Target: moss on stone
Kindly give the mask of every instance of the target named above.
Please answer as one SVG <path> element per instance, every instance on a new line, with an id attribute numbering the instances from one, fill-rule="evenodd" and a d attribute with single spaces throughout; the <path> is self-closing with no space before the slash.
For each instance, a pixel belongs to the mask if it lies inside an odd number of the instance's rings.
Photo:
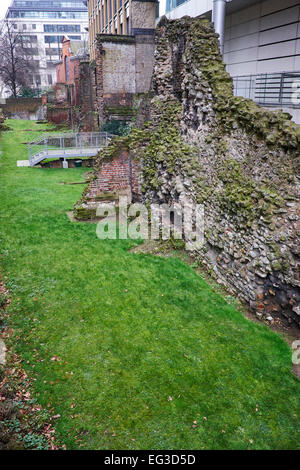
<path id="1" fill-rule="evenodd" d="M 223 209 L 236 215 L 247 224 L 253 222 L 253 220 L 263 217 L 266 223 L 270 223 L 274 212 L 277 206 L 282 204 L 282 197 L 275 191 L 262 185 L 258 185 L 256 181 L 247 175 L 243 169 L 241 164 L 231 158 L 222 161 L 222 165 L 218 171 L 218 177 L 223 183 L 223 189 L 219 191 L 218 196 L 219 203 Z"/>
<path id="2" fill-rule="evenodd" d="M 74 212 L 74 217 L 78 220 L 92 220 L 96 218 L 96 208 L 86 208 L 82 206 L 77 206 L 79 207 L 75 207 Z"/>

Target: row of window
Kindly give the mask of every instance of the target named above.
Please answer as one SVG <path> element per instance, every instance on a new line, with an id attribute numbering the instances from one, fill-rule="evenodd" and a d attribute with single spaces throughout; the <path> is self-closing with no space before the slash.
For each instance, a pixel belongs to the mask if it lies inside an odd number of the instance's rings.
<path id="1" fill-rule="evenodd" d="M 36 35 L 22 35 L 21 37 L 23 42 L 29 42 L 34 43 L 32 42 L 37 42 L 37 40 L 38 40 Z"/>
<path id="2" fill-rule="evenodd" d="M 76 32 L 80 32 L 81 30 L 81 26 L 79 25 L 58 25 L 52 24 L 54 25 L 49 25 L 45 24 L 44 27 L 44 32 L 54 33 L 59 32 L 63 33 Z"/>
<path id="3" fill-rule="evenodd" d="M 62 42 L 64 36 L 45 36 L 44 38 L 44 42 L 47 44 L 51 43 L 55 43 Z M 81 36 L 67 36 L 71 39 L 76 40 L 81 40 Z"/>
<path id="4" fill-rule="evenodd" d="M 46 47 L 45 50 L 46 56 L 60 56 L 61 52 L 61 48 Z M 26 47 L 25 50 L 27 55 L 32 56 L 39 56 L 39 49 L 35 47 Z M 57 42 L 56 44 L 58 44 Z"/>
<path id="5" fill-rule="evenodd" d="M 22 28 L 23 30 L 27 30 L 27 26 L 26 24 L 22 24 Z M 13 26 L 13 27 L 16 31 L 18 29 L 18 25 L 14 23 Z M 36 30 L 36 24 L 32 24 L 32 26 L 31 24 L 32 30 Z"/>
<path id="6" fill-rule="evenodd" d="M 8 18 L 45 18 L 80 19 L 86 19 L 87 21 L 88 16 L 88 12 L 76 11 L 71 12 L 67 11 L 23 11 L 13 10 L 8 13 Z"/>
<path id="7" fill-rule="evenodd" d="M 82 0 L 69 0 L 71 1 L 66 0 L 62 2 L 63 1 L 43 1 L 43 0 L 38 2 L 38 6 L 41 8 L 45 7 L 46 8 L 79 8 L 84 9 L 84 6 Z M 29 8 L 33 7 L 33 8 L 37 6 L 37 2 L 35 1 L 19 0 L 15 0 L 13 4 L 13 7 L 18 8 Z"/>

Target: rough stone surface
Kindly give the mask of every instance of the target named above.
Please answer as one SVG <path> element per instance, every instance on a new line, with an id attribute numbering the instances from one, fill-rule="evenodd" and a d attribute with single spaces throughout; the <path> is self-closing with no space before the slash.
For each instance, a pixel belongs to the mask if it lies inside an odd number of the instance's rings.
<path id="1" fill-rule="evenodd" d="M 147 121 L 122 141 L 132 157 L 141 163 L 140 186 L 140 199 L 146 203 L 180 203 L 188 199 L 205 206 L 205 244 L 197 253 L 200 259 L 218 279 L 249 304 L 259 318 L 280 318 L 300 326 L 299 308 L 300 304 L 300 218 L 300 159 L 299 155 L 300 129 L 287 113 L 266 111 L 251 101 L 233 95 L 233 86 L 219 52 L 219 43 L 212 24 L 204 18 L 193 19 L 185 17 L 180 20 L 169 21 L 164 17 L 157 26 L 155 60 L 152 82 L 154 95 L 142 108 Z M 116 157 L 116 147 L 105 151 Z M 104 158 L 100 154 L 99 163 Z"/>

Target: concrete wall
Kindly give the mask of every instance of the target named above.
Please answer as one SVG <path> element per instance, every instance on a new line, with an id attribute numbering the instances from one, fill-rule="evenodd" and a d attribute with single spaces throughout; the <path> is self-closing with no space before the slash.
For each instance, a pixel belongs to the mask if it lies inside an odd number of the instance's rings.
<path id="1" fill-rule="evenodd" d="M 148 29 L 153 29 L 155 24 L 156 14 L 156 6 L 154 0 L 146 1 L 141 1 L 135 0 L 131 2 L 131 29 L 134 35 L 134 29 L 141 29 L 139 28 Z"/>
<path id="2" fill-rule="evenodd" d="M 288 71 L 300 71 L 300 0 L 261 0 L 261 1 L 245 9 L 227 15 L 226 20 L 224 59 L 227 65 L 228 72 L 233 76 Z"/>
<path id="3" fill-rule="evenodd" d="M 227 6 L 225 37 L 224 60 L 227 65 L 227 69 L 232 76 L 289 71 L 300 71 L 300 0 L 244 0 L 232 0 Z M 170 19 L 175 19 L 186 15 L 194 17 L 203 14 L 209 15 L 213 7 L 213 0 L 189 0 L 165 15 Z M 160 15 L 165 14 L 165 9 L 161 8 Z"/>

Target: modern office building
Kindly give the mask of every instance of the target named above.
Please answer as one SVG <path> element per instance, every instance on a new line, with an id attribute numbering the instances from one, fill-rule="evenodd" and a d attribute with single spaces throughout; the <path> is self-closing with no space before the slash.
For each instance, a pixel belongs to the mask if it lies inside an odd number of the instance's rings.
<path id="1" fill-rule="evenodd" d="M 13 0 L 7 11 L 5 19 L 12 22 L 15 31 L 21 32 L 29 53 L 37 66 L 37 72 L 33 75 L 30 78 L 32 88 L 37 88 L 43 90 L 47 89 L 56 82 L 56 63 L 61 59 L 62 45 L 62 38 L 67 35 L 70 39 L 88 41 L 88 15 L 87 8 L 81 0 Z"/>
<path id="2" fill-rule="evenodd" d="M 134 36 L 142 30 L 143 34 L 148 30 L 150 35 L 154 33 L 156 9 L 153 9 L 153 4 L 158 4 L 158 0 L 85 0 L 84 3 L 88 6 L 89 22 L 89 29 L 90 51 L 91 58 L 95 60 L 96 52 L 96 35 L 101 34 L 128 35 Z"/>
<path id="3" fill-rule="evenodd" d="M 228 71 L 234 79 L 235 93 L 254 100 L 263 106 L 284 108 L 290 112 L 296 121 L 300 123 L 300 93 L 296 90 L 300 90 L 300 0 L 294 0 L 161 0 L 160 5 L 160 16 L 165 15 L 170 19 L 180 18 L 185 15 L 193 16 L 204 15 L 215 20 L 214 14 L 224 11 L 224 28 L 223 55 Z"/>

